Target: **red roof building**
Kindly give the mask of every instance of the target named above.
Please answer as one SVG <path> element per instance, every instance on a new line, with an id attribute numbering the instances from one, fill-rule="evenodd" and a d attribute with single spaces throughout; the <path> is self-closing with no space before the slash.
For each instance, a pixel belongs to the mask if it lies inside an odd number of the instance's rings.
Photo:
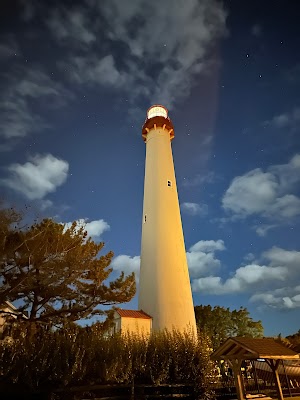
<path id="1" fill-rule="evenodd" d="M 133 310 L 117 309 L 116 311 L 121 317 L 130 318 L 138 318 L 147 319 L 151 319 L 153 318 L 144 312 L 145 311 L 139 310 Z"/>
<path id="2" fill-rule="evenodd" d="M 116 309 L 114 315 L 114 326 L 112 332 L 113 334 L 117 333 L 126 334 L 132 334 L 145 336 L 149 336 L 151 332 L 152 328 L 152 317 L 143 311 L 141 310 Z"/>

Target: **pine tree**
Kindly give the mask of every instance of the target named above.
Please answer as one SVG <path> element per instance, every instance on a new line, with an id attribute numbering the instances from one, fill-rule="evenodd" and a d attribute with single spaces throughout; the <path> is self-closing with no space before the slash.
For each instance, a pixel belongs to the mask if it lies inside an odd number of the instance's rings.
<path id="1" fill-rule="evenodd" d="M 109 266 L 114 255 L 111 251 L 104 255 L 99 256 L 99 252 L 103 249 L 104 243 L 95 243 L 87 234 L 84 228 L 75 222 L 69 227 L 48 218 L 25 229 L 21 226 L 22 216 L 13 209 L 1 209 L 0 214 L 0 304 L 7 300 L 18 304 L 17 311 L 13 313 L 20 319 L 28 322 L 43 323 L 50 325 L 61 324 L 65 321 L 75 321 L 81 319 L 103 314 L 102 305 L 110 305 L 127 302 L 134 296 L 136 288 L 134 273 L 126 277 L 123 272 L 115 280 L 109 280 L 112 270 Z M 24 314 L 28 313 L 28 320 Z"/>

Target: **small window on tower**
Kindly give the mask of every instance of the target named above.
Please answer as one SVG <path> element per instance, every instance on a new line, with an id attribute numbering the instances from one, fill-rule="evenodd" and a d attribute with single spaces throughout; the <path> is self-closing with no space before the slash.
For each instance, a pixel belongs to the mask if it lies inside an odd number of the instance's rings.
<path id="1" fill-rule="evenodd" d="M 167 182 L 168 187 L 171 187 L 172 185 L 172 183 L 169 179 Z"/>
<path id="2" fill-rule="evenodd" d="M 147 219 L 147 215 L 144 215 L 144 223 L 145 223 Z"/>

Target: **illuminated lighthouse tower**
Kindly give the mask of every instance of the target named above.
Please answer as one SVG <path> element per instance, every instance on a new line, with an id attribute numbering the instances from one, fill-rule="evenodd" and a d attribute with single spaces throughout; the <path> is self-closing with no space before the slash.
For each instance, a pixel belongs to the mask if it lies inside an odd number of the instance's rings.
<path id="1" fill-rule="evenodd" d="M 147 111 L 147 117 L 142 130 L 142 136 L 146 144 L 146 153 L 142 233 L 140 279 L 139 300 L 139 308 L 153 317 L 152 330 L 176 329 L 182 332 L 186 330 L 196 331 L 195 318 L 183 234 L 172 153 L 171 141 L 174 137 L 174 130 L 166 108 L 160 105 L 154 105 Z"/>

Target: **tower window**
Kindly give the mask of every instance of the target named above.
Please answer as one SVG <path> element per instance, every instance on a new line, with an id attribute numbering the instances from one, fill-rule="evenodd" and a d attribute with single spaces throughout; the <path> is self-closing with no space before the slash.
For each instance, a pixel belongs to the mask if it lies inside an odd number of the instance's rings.
<path id="1" fill-rule="evenodd" d="M 172 183 L 169 179 L 167 182 L 168 187 L 171 187 L 172 185 Z"/>
<path id="2" fill-rule="evenodd" d="M 144 218 L 144 223 L 145 223 L 147 219 L 147 215 L 145 213 Z"/>

